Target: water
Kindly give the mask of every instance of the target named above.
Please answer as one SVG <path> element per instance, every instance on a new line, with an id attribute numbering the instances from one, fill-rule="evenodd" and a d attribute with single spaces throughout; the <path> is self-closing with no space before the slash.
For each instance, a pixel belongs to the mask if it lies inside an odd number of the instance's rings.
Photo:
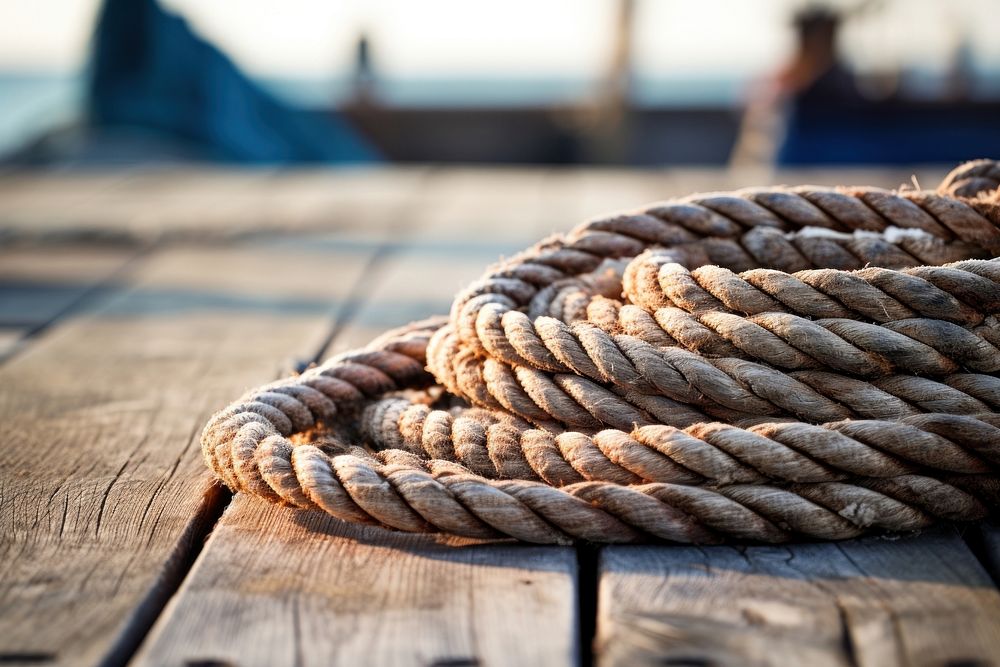
<path id="1" fill-rule="evenodd" d="M 407 78 L 381 78 L 376 82 L 375 91 L 380 101 L 391 106 L 418 107 L 501 107 L 550 106 L 573 104 L 592 99 L 601 92 L 601 83 L 597 78 L 570 77 L 506 78 L 502 77 L 456 78 L 411 77 Z M 738 103 L 746 83 L 740 77 L 721 75 L 657 78 L 636 77 L 633 82 L 633 101 L 640 106 L 729 106 Z M 349 78 L 309 79 L 279 78 L 262 78 L 259 82 L 279 96 L 295 104 L 306 107 L 330 106 L 349 98 L 352 84 Z"/>
<path id="2" fill-rule="evenodd" d="M 27 142 L 54 128 L 63 127 L 78 120 L 81 116 L 84 88 L 81 76 L 71 73 L 0 73 L 0 156 L 15 150 Z"/>
<path id="3" fill-rule="evenodd" d="M 594 99 L 600 92 L 600 81 L 595 78 L 408 78 L 383 77 L 376 81 L 375 94 L 380 102 L 393 106 L 420 107 L 488 107 L 561 106 Z M 84 85 L 81 75 L 70 73 L 29 73 L 0 71 L 0 155 L 5 154 L 47 131 L 79 120 L 83 109 Z M 653 78 L 638 76 L 633 79 L 632 100 L 638 107 L 736 107 L 741 103 L 749 82 L 738 74 L 710 73 Z M 348 76 L 323 78 L 257 78 L 261 85 L 291 104 L 307 108 L 332 107 L 349 98 L 353 83 Z M 978 97 L 1000 97 L 999 77 L 979 77 L 984 81 L 992 81 L 994 89 L 980 88 Z"/>
<path id="4" fill-rule="evenodd" d="M 510 107 L 567 105 L 593 99 L 600 91 L 600 83 L 597 79 L 575 78 L 495 78 L 386 78 L 378 80 L 374 91 L 381 102 L 393 106 L 422 107 Z M 81 118 L 84 96 L 84 83 L 81 75 L 72 73 L 44 73 L 0 72 L 0 155 L 8 153 L 47 131 L 73 123 Z M 654 106 L 677 106 L 694 105 L 723 106 L 737 103 L 743 83 L 732 77 L 718 76 L 665 80 L 635 79 L 634 96 L 636 104 Z M 293 105 L 309 108 L 333 106 L 349 98 L 353 84 L 349 77 L 311 78 L 265 78 L 257 79 L 262 86 Z"/>

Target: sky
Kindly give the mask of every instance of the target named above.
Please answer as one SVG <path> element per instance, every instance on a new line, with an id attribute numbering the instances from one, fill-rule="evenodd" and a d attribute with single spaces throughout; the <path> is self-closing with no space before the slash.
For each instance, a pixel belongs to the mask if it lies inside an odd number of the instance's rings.
<path id="1" fill-rule="evenodd" d="M 589 77 L 603 72 L 610 51 L 616 4 L 614 0 L 508 0 L 490 3 L 455 0 L 162 0 L 164 5 L 188 18 L 194 27 L 252 73 L 265 76 L 320 77 L 349 71 L 357 35 L 363 30 L 370 36 L 377 68 L 392 77 L 497 77 Z M 787 17 L 803 0 L 640 0 L 636 18 L 634 61 L 637 70 L 648 76 L 721 72 L 747 76 L 773 69 L 792 46 Z M 899 63 L 933 68 L 948 60 L 961 33 L 972 35 L 975 57 L 1000 69 L 1000 13 L 998 0 L 879 0 L 868 2 L 871 19 L 857 22 L 845 35 L 845 47 L 862 68 Z M 0 0 L 0 70 L 68 71 L 79 67 L 84 61 L 92 23 L 100 0 Z M 832 4 L 850 7 L 862 4 L 862 0 L 841 0 Z"/>

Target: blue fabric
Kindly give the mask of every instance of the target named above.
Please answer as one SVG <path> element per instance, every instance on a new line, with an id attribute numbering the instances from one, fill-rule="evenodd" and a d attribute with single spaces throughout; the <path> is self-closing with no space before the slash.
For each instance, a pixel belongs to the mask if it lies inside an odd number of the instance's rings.
<path id="1" fill-rule="evenodd" d="M 352 163 L 378 161 L 378 154 L 339 114 L 314 114 L 287 106 L 247 79 L 225 55 L 194 34 L 182 18 L 166 13 L 154 0 L 105 0 L 95 35 L 90 86 L 90 122 L 99 128 L 138 128 L 185 143 L 197 145 L 208 159 L 254 163 L 321 162 Z"/>
<path id="2" fill-rule="evenodd" d="M 782 165 L 835 164 L 889 164 L 952 163 L 1000 153 L 1000 106 L 993 104 L 970 104 L 918 103 L 899 101 L 872 102 L 857 94 L 844 72 L 834 69 L 793 100 L 787 122 L 784 140 L 778 152 L 777 162 Z"/>
<path id="3" fill-rule="evenodd" d="M 874 104 L 864 108 L 831 108 L 793 114 L 789 122 L 786 137 L 778 156 L 778 163 L 784 165 L 827 164 L 892 164 L 951 163 L 1000 153 L 1000 110 L 996 106 L 980 108 L 917 107 L 886 104 Z"/>

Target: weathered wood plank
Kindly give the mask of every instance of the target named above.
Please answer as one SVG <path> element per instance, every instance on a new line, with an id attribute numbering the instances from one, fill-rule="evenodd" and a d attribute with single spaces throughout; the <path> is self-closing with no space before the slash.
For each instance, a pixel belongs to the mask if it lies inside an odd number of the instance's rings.
<path id="1" fill-rule="evenodd" d="M 499 259 L 501 244 L 467 245 L 456 239 L 451 246 L 432 245 L 422 242 L 393 253 L 384 260 L 363 287 L 354 315 L 338 334 L 328 353 L 332 354 L 366 345 L 368 341 L 386 330 L 435 315 L 447 315 L 455 295 L 484 272 L 485 268 Z M 452 247 L 461 247 L 460 251 L 452 253 Z"/>
<path id="2" fill-rule="evenodd" d="M 411 213 L 411 226 L 419 232 L 419 240 L 461 239 L 466 240 L 487 239 L 495 243 L 524 245 L 536 241 L 547 210 L 552 204 L 543 186 L 547 172 L 536 168 L 439 169 L 431 173 L 415 196 Z"/>
<path id="3" fill-rule="evenodd" d="M 587 218 L 651 201 L 694 192 L 778 183 L 863 184 L 892 187 L 911 182 L 910 171 L 839 169 L 781 171 L 736 169 L 647 170 L 578 168 L 563 170 L 483 167 L 447 168 L 398 167 L 366 169 L 237 170 L 187 166 L 124 172 L 66 172 L 38 175 L 14 171 L 0 174 L 0 228 L 13 237 L 104 237 L 120 239 L 183 238 L 230 238 L 253 232 L 332 231 L 363 234 L 384 232 L 402 219 L 432 237 L 447 238 L 451 234 L 481 234 L 486 229 L 496 240 L 519 241 L 566 229 Z M 939 169 L 918 173 L 922 186 L 932 188 L 944 174 Z"/>
<path id="4" fill-rule="evenodd" d="M 322 231 L 333 231 L 340 235 L 385 238 L 387 234 L 398 230 L 410 222 L 410 212 L 419 194 L 426 186 L 430 170 L 424 167 L 404 167 L 330 170 L 326 169 L 300 169 L 279 171 L 268 181 L 267 198 L 263 209 L 270 220 L 280 221 L 284 229 Z"/>
<path id="5" fill-rule="evenodd" d="M 919 536 L 894 539 L 868 538 L 841 543 L 792 545 L 785 547 L 609 547 L 601 554 L 597 648 L 600 665 L 656 664 L 661 665 L 992 665 L 1000 653 L 1000 592 L 954 530 L 944 527 Z"/>
<path id="6" fill-rule="evenodd" d="M 42 661 L 65 665 L 116 664 L 126 660 L 158 613 L 219 499 L 218 488 L 210 484 L 196 441 L 207 416 L 244 389 L 274 377 L 285 357 L 313 343 L 330 324 L 331 302 L 345 299 L 365 263 L 366 257 L 333 253 L 313 254 L 275 250 L 256 243 L 229 249 L 168 249 L 147 259 L 127 279 L 128 285 L 96 311 L 62 325 L 0 369 L 0 419 L 5 425 L 0 453 L 0 629 L 0 662 Z"/>
<path id="7" fill-rule="evenodd" d="M 45 324 L 69 308 L 96 285 L 108 279 L 136 254 L 136 250 L 110 246 L 72 244 L 68 245 L 16 246 L 0 247 L 0 327 L 31 329 Z"/>
<path id="8" fill-rule="evenodd" d="M 290 171 L 238 170 L 186 166 L 180 169 L 163 168 L 104 174 L 69 172 L 36 177 L 16 172 L 0 175 L 0 226 L 9 237 L 46 238 L 111 238 L 119 240 L 184 239 L 228 239 L 261 232 L 287 232 L 346 231 L 380 235 L 405 212 L 406 204 L 423 181 L 424 168 L 348 170 L 307 169 Z"/>
<path id="9" fill-rule="evenodd" d="M 85 245 L 78 244 L 64 245 L 46 245 L 39 246 L 0 246 L 0 363 L 29 344 L 39 332 L 61 318 L 82 307 L 140 251 L 115 246 Z"/>
<path id="10" fill-rule="evenodd" d="M 566 665 L 575 663 L 576 644 L 574 596 L 575 562 L 570 549 L 507 544 L 438 541 L 433 536 L 415 536 L 346 524 L 320 513 L 278 508 L 238 495 L 213 533 L 194 569 L 135 659 L 134 665 L 233 664 L 241 667 L 283 665 L 428 665 L 463 667 L 498 665 Z"/>
<path id="11" fill-rule="evenodd" d="M 12 329 L 0 329 L 0 361 L 2 361 L 16 352 L 21 347 L 26 331 L 25 329 L 16 328 Z"/>
<path id="12" fill-rule="evenodd" d="M 131 179 L 135 171 L 130 169 L 110 169 L 105 171 L 90 169 L 74 171 L 28 169 L 5 169 L 0 175 L 0 222 L 6 227 L 29 222 L 30 212 L 44 210 L 59 214 L 64 219 L 71 219 L 76 211 L 88 207 L 112 190 Z"/>
<path id="13" fill-rule="evenodd" d="M 8 528 L 0 539 L 0 662 L 123 662 L 169 594 L 218 502 L 197 455 L 196 433 L 210 412 L 243 389 L 272 377 L 290 354 L 310 354 L 323 338 L 330 300 L 347 295 L 364 261 L 328 242 L 315 248 L 299 241 L 254 249 L 174 250 L 154 256 L 99 313 L 70 322 L 0 371 L 0 413 L 7 437 L 0 447 L 0 520 Z M 570 550 L 484 545 L 454 549 L 427 538 L 395 536 L 237 498 L 184 588 L 143 649 L 143 662 L 224 659 L 255 664 L 257 652 L 280 660 L 364 662 L 363 646 L 379 659 L 424 664 L 572 662 L 575 651 L 575 561 Z M 9 237 L 232 238 L 258 232 L 316 230 L 347 232 L 364 242 L 342 246 L 366 251 L 413 234 L 438 251 L 388 256 L 376 280 L 366 281 L 356 323 L 342 331 L 334 347 L 360 344 L 385 327 L 446 309 L 452 294 L 494 258 L 468 251 L 499 240 L 512 250 L 603 211 L 677 194 L 773 181 L 898 185 L 907 175 L 793 174 L 578 172 L 443 174 L 390 170 L 380 172 L 196 173 L 52 177 L 30 191 L 31 179 L 0 175 L 0 223 Z M 718 643 L 711 659 L 748 664 L 746 644 L 805 656 L 790 637 L 800 614 L 818 649 L 808 655 L 876 665 L 883 656 L 935 660 L 946 654 L 928 636 L 954 637 L 972 660 L 996 633 L 996 594 L 969 565 L 968 553 L 947 545 L 888 551 L 859 546 L 805 545 L 794 549 L 823 548 L 816 557 L 746 550 L 726 557 L 733 561 L 751 553 L 756 570 L 713 554 L 722 584 L 691 581 L 697 551 L 673 550 L 680 564 L 649 566 L 646 580 L 622 585 L 669 591 L 679 611 L 659 600 L 644 614 L 629 607 L 601 628 L 626 633 L 624 642 L 603 643 L 605 661 L 614 665 L 618 651 L 659 651 L 665 627 L 674 647 Z M 718 612 L 753 594 L 766 602 L 749 611 L 752 633 Z M 906 562 L 924 559 L 940 570 L 948 557 L 952 580 L 933 569 L 909 582 L 899 578 Z M 259 584 L 229 598 L 233 576 Z M 369 565 L 377 581 L 359 592 L 356 582 Z M 320 589 L 299 583 L 312 572 L 327 576 Z M 931 622 L 926 597 L 951 621 Z M 684 601 L 684 590 L 695 590 L 706 602 Z M 378 621 L 384 599 L 397 608 Z M 730 651 L 725 631 L 740 639 Z M 303 588 L 292 605 L 287 590 Z"/>
<path id="14" fill-rule="evenodd" d="M 319 514 L 280 509 L 237 495 L 172 604 L 161 618 L 135 661 L 140 665 L 180 665 L 198 663 L 247 665 L 302 664 L 372 664 L 461 666 L 484 665 L 568 665 L 577 661 L 576 561 L 573 549 L 489 544 L 456 547 L 427 536 L 410 536 L 345 524 Z M 485 262 L 480 256 L 445 256 L 424 246 L 386 257 L 366 284 L 355 317 L 339 333 L 330 353 L 364 344 L 386 328 L 437 313 L 446 312 L 454 292 L 481 272 Z"/>

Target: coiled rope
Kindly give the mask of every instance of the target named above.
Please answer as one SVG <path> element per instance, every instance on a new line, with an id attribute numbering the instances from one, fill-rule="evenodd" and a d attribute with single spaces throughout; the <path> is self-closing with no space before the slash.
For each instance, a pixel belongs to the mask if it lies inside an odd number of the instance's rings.
<path id="1" fill-rule="evenodd" d="M 800 538 L 844 539 L 872 531 L 910 531 L 940 520 L 978 520 L 1000 505 L 1000 259 L 1000 187 L 1000 163 L 982 160 L 956 168 L 935 192 L 859 188 L 780 187 L 696 195 L 583 224 L 564 236 L 554 236 L 494 267 L 456 298 L 449 317 L 412 324 L 300 374 L 253 390 L 213 417 L 202 434 L 203 454 L 216 475 L 231 488 L 282 504 L 325 511 L 339 519 L 414 532 L 442 532 L 478 538 L 507 536 L 536 543 L 625 542 L 658 539 L 697 544 L 739 540 L 779 542 Z"/>

